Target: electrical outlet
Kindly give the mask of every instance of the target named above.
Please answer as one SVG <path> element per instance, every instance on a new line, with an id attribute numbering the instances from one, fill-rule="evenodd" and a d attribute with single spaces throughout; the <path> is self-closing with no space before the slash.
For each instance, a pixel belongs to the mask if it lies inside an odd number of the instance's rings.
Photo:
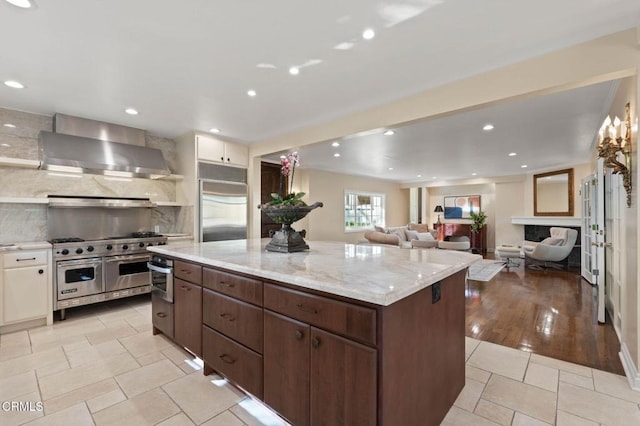
<path id="1" fill-rule="evenodd" d="M 432 290 L 432 304 L 434 304 L 438 302 L 441 298 L 441 282 L 437 282 L 437 283 L 432 284 L 431 288 Z"/>

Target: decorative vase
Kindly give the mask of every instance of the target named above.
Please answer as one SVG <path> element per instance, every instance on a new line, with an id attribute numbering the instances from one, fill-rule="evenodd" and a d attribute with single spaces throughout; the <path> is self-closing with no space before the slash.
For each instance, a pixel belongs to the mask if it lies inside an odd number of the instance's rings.
<path id="1" fill-rule="evenodd" d="M 303 218 L 314 209 L 318 207 L 323 207 L 323 202 L 316 202 L 310 206 L 294 207 L 284 207 L 260 206 L 267 216 L 271 218 L 274 222 L 282 225 L 281 229 L 274 233 L 270 242 L 266 245 L 266 250 L 276 252 L 287 253 L 303 251 L 310 248 L 303 239 L 306 234 L 306 230 L 296 231 L 290 226 L 295 222 Z"/>

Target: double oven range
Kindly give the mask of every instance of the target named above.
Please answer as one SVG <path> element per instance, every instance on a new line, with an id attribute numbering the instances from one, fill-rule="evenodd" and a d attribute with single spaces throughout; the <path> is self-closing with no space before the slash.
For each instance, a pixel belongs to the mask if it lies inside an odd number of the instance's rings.
<path id="1" fill-rule="evenodd" d="M 130 235 L 100 240 L 92 240 L 86 241 L 80 238 L 60 238 L 52 239 L 55 271 L 54 279 L 55 285 L 54 310 L 61 310 L 61 319 L 65 316 L 65 308 L 83 305 L 150 292 L 152 279 L 147 264 L 151 259 L 151 254 L 145 248 L 149 246 L 166 244 L 167 238 L 152 232 L 135 232 Z"/>

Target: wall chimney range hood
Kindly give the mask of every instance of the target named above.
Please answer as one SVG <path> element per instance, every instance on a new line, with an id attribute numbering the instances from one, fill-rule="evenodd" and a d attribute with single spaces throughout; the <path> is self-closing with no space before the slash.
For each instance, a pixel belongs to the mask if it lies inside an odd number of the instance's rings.
<path id="1" fill-rule="evenodd" d="M 39 152 L 41 164 L 40 169 L 67 172 L 78 172 L 113 176 L 151 178 L 165 176 L 171 173 L 160 150 L 141 146 L 140 142 L 144 143 L 144 131 L 142 130 L 58 114 L 54 118 L 54 132 L 41 131 L 39 137 Z"/>

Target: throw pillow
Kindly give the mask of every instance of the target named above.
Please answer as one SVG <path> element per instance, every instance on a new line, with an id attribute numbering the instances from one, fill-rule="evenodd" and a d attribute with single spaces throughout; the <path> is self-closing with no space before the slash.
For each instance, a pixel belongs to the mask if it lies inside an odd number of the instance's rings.
<path id="1" fill-rule="evenodd" d="M 400 228 L 398 229 L 394 229 L 389 232 L 390 234 L 398 236 L 400 242 L 405 241 L 407 241 L 407 239 L 404 228 Z"/>
<path id="2" fill-rule="evenodd" d="M 563 245 L 564 243 L 564 239 L 558 238 L 548 237 L 541 242 L 541 244 L 552 245 Z"/>
<path id="3" fill-rule="evenodd" d="M 418 233 L 418 238 L 416 238 L 420 241 L 434 241 L 434 238 L 432 234 L 428 232 L 424 232 L 426 233 Z"/>
<path id="4" fill-rule="evenodd" d="M 418 231 L 411 230 L 407 229 L 406 231 L 405 229 L 405 233 L 408 241 L 414 240 L 418 240 Z"/>
<path id="5" fill-rule="evenodd" d="M 409 223 L 408 228 L 409 230 L 413 230 L 418 232 L 421 233 L 425 233 L 429 231 L 428 226 L 428 224 L 421 224 Z"/>
<path id="6" fill-rule="evenodd" d="M 381 232 L 387 234 L 388 232 L 388 230 L 384 227 L 380 227 L 382 226 L 375 225 L 374 227 L 375 231 Z"/>

